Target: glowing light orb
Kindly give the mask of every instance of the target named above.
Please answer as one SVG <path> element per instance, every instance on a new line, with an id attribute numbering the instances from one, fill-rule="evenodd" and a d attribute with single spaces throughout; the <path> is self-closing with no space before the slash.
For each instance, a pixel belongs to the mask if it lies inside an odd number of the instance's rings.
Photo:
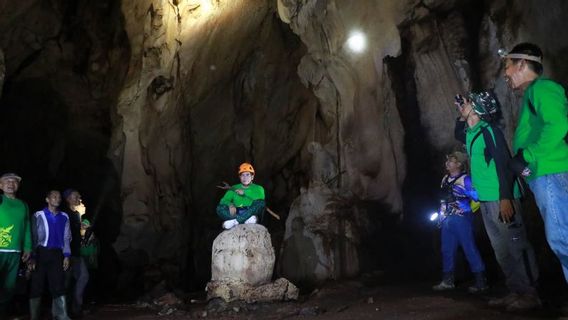
<path id="1" fill-rule="evenodd" d="M 366 48 L 366 37 L 362 32 L 358 31 L 353 31 L 350 35 L 347 40 L 347 45 L 350 50 L 354 52 L 359 53 L 363 52 Z"/>

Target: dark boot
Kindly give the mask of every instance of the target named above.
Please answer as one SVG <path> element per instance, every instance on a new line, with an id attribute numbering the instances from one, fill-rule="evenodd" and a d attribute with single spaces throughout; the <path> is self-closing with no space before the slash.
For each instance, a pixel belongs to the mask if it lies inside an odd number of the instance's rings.
<path id="1" fill-rule="evenodd" d="M 478 273 L 474 273 L 474 278 L 475 282 L 473 286 L 468 287 L 468 292 L 473 294 L 480 293 L 485 291 L 490 287 L 488 287 L 486 278 L 484 272 L 476 272 Z"/>
<path id="2" fill-rule="evenodd" d="M 436 291 L 440 291 L 451 290 L 455 288 L 454 279 L 454 274 L 452 273 L 444 273 L 443 278 L 443 280 L 438 284 L 432 287 L 432 289 Z"/>
<path id="3" fill-rule="evenodd" d="M 66 300 L 64 295 L 63 295 L 53 299 L 52 304 L 52 314 L 54 319 L 59 320 L 72 320 L 68 317 L 67 313 L 66 306 Z"/>
<path id="4" fill-rule="evenodd" d="M 40 319 L 41 307 L 41 298 L 31 298 L 29 301 L 30 316 L 30 320 L 38 320 Z"/>

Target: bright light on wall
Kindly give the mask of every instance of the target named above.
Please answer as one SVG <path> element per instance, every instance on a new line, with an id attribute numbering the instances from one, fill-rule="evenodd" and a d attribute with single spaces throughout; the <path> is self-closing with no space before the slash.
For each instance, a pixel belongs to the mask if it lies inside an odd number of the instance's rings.
<path id="1" fill-rule="evenodd" d="M 356 53 L 360 53 L 364 51 L 366 47 L 366 37 L 362 32 L 358 31 L 352 31 L 347 40 L 347 45 L 350 50 Z"/>
<path id="2" fill-rule="evenodd" d="M 211 2 L 211 0 L 201 0 L 200 3 L 201 1 L 200 5 L 204 13 L 208 14 L 209 13 L 212 11 L 213 11 L 213 6 Z"/>

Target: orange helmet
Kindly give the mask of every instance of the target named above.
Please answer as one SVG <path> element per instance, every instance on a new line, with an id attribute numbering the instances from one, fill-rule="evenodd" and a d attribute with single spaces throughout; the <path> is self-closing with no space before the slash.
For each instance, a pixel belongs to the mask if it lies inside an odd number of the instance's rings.
<path id="1" fill-rule="evenodd" d="M 249 172 L 253 174 L 254 176 L 255 172 L 253 166 L 249 163 L 245 163 L 247 162 L 243 163 L 239 166 L 238 175 L 239 173 L 239 175 L 244 172 Z"/>

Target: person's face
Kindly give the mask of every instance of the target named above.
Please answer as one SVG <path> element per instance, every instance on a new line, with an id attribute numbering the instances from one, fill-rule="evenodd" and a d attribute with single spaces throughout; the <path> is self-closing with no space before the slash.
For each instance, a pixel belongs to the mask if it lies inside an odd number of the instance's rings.
<path id="1" fill-rule="evenodd" d="M 54 207 L 59 207 L 59 206 L 61 202 L 61 195 L 59 191 L 51 191 L 47 197 L 46 198 L 46 203 L 51 206 Z"/>
<path id="2" fill-rule="evenodd" d="M 244 186 L 251 184 L 254 178 L 254 176 L 252 173 L 248 172 L 244 172 L 239 175 L 240 181 Z"/>
<path id="3" fill-rule="evenodd" d="M 506 82 L 511 89 L 515 89 L 519 88 L 522 84 L 523 80 L 522 79 L 522 71 L 526 64 L 523 60 L 519 60 L 515 63 L 512 59 L 507 58 L 504 62 L 504 77 Z"/>
<path id="4" fill-rule="evenodd" d="M 447 172 L 453 172 L 460 171 L 461 169 L 461 165 L 457 160 L 456 158 L 452 157 L 448 157 L 445 164 Z"/>
<path id="5" fill-rule="evenodd" d="M 81 203 L 81 197 L 80 193 L 75 191 L 76 192 L 72 192 L 66 199 L 70 206 L 79 206 Z"/>
<path id="6" fill-rule="evenodd" d="M 473 110 L 472 102 L 466 99 L 463 105 L 457 107 L 460 113 L 463 118 L 466 118 L 474 113 Z"/>
<path id="7" fill-rule="evenodd" d="M 5 178 L 1 180 L 0 181 L 0 189 L 6 194 L 15 194 L 17 191 L 19 187 L 19 181 L 15 178 Z"/>

